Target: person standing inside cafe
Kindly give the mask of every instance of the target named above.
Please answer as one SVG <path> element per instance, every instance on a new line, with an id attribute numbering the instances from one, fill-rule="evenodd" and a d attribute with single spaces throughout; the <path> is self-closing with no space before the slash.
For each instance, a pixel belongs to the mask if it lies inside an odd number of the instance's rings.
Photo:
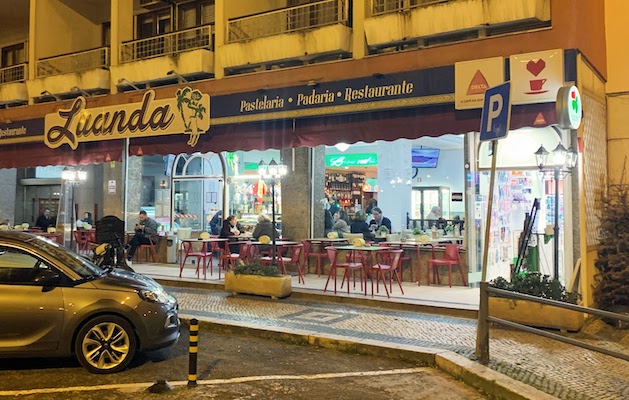
<path id="1" fill-rule="evenodd" d="M 157 222 L 147 216 L 146 211 L 142 210 L 139 213 L 139 222 L 135 226 L 135 233 L 133 237 L 127 245 L 128 252 L 126 260 L 127 266 L 131 267 L 132 263 L 132 259 L 138 247 L 141 245 L 155 244 L 157 240 L 149 235 L 156 235 L 158 230 Z"/>
<path id="2" fill-rule="evenodd" d="M 382 211 L 379 207 L 374 207 L 372 210 L 373 218 L 370 222 L 370 231 L 377 232 L 380 227 L 385 226 L 390 234 L 392 230 L 391 222 L 388 218 L 383 216 Z"/>
<path id="3" fill-rule="evenodd" d="M 53 224 L 53 220 L 50 216 L 50 209 L 46 208 L 45 208 L 40 216 L 37 218 L 35 226 L 40 228 L 43 232 L 47 232 L 48 227 L 52 226 Z"/>

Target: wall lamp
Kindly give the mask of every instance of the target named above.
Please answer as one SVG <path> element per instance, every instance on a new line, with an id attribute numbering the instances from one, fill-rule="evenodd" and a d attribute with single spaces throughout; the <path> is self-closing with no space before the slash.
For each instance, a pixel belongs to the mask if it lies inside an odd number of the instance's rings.
<path id="1" fill-rule="evenodd" d="M 118 78 L 118 86 L 120 86 L 125 85 L 130 87 L 137 91 L 143 91 L 140 88 L 131 82 L 124 78 L 120 78 L 119 80 Z"/>
<path id="2" fill-rule="evenodd" d="M 171 70 L 167 72 L 167 75 L 173 75 L 177 77 L 180 84 L 181 83 L 188 83 L 188 80 L 185 78 L 180 74 L 173 70 Z"/>
<path id="3" fill-rule="evenodd" d="M 317 87 L 319 86 L 319 82 L 318 82 L 314 80 L 310 80 L 307 82 L 307 86 L 310 87 Z"/>
<path id="4" fill-rule="evenodd" d="M 83 96 L 87 97 L 91 97 L 91 94 L 82 89 L 77 86 L 73 86 L 70 90 L 72 91 L 70 92 L 80 92 Z"/>
<path id="5" fill-rule="evenodd" d="M 56 100 L 54 101 L 61 101 L 62 99 L 58 96 L 52 93 L 47 90 L 45 90 L 41 92 L 41 96 L 52 97 Z"/>

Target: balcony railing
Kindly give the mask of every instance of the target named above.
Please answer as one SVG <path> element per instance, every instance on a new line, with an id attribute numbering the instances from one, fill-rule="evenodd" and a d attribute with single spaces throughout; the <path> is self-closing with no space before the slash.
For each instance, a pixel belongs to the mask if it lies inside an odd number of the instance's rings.
<path id="1" fill-rule="evenodd" d="M 308 29 L 340 23 L 348 23 L 348 0 L 326 0 L 308 4 L 230 20 L 228 24 L 228 43 L 238 42 Z"/>
<path id="2" fill-rule="evenodd" d="M 4 84 L 14 82 L 22 82 L 27 79 L 28 65 L 27 63 L 20 64 L 11 66 L 0 69 L 0 84 Z"/>
<path id="3" fill-rule="evenodd" d="M 93 69 L 109 66 L 110 62 L 110 49 L 107 47 L 100 48 L 43 59 L 38 60 L 36 66 L 36 72 L 37 78 L 41 78 L 61 74 L 78 72 Z"/>
<path id="4" fill-rule="evenodd" d="M 365 0 L 371 2 L 371 15 L 374 16 L 397 12 L 423 6 L 426 6 L 439 3 L 444 3 L 457 0 Z"/>
<path id="5" fill-rule="evenodd" d="M 123 43 L 121 49 L 121 62 L 129 62 L 182 52 L 196 49 L 211 48 L 212 44 L 213 25 L 206 25 L 198 27 L 161 35 L 143 39 L 135 40 Z"/>

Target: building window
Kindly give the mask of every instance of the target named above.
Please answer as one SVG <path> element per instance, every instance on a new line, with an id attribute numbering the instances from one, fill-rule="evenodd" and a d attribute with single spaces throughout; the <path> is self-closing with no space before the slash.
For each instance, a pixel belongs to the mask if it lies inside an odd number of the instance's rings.
<path id="1" fill-rule="evenodd" d="M 142 14 L 137 17 L 137 35 L 138 39 L 143 39 L 171 32 L 172 30 L 172 26 L 171 9 L 161 10 L 153 12 Z"/>
<path id="2" fill-rule="evenodd" d="M 110 22 L 106 22 L 102 24 L 102 46 L 105 47 L 110 47 L 111 45 L 111 24 Z"/>
<path id="3" fill-rule="evenodd" d="M 8 67 L 14 65 L 21 64 L 26 62 L 25 43 L 20 43 L 15 45 L 9 46 L 2 48 L 2 53 L 1 58 L 2 67 Z"/>
<path id="4" fill-rule="evenodd" d="M 177 30 L 183 30 L 193 28 L 197 26 L 212 24 L 215 22 L 215 6 L 214 1 L 198 1 L 181 5 L 178 9 L 178 21 Z"/>

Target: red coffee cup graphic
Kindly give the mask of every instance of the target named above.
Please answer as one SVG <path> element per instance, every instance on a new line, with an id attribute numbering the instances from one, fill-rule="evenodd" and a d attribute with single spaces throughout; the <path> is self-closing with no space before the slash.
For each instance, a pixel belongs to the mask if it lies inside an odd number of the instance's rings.
<path id="1" fill-rule="evenodd" d="M 533 80 L 530 80 L 530 87 L 531 91 L 541 91 L 544 84 L 547 80 L 548 79 L 537 79 Z"/>

